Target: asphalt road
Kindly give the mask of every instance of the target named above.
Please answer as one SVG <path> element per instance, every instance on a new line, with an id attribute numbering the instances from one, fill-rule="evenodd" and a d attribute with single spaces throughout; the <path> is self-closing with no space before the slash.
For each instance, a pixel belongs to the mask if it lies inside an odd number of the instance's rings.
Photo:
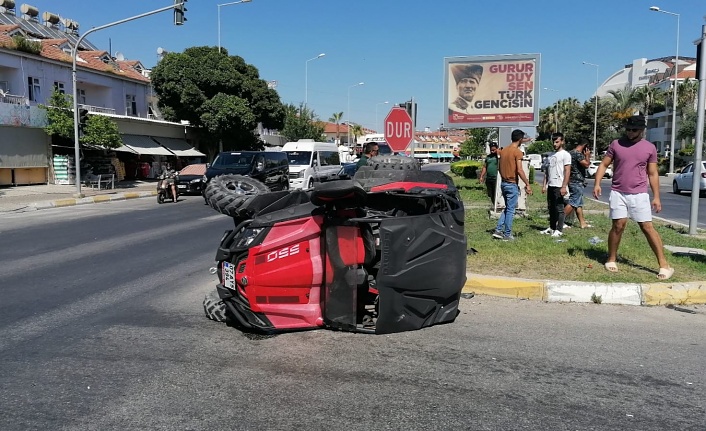
<path id="1" fill-rule="evenodd" d="M 323 430 L 438 430 L 461 429 L 486 430 L 702 430 L 706 427 L 705 316 L 701 308 L 694 315 L 659 307 L 625 307 L 590 304 L 559 304 L 480 297 L 462 300 L 461 313 L 454 323 L 413 332 L 379 336 L 319 330 L 264 337 L 247 336 L 230 327 L 207 320 L 202 312 L 202 296 L 214 286 L 215 276 L 208 274 L 221 233 L 233 223 L 204 205 L 201 197 L 188 197 L 180 203 L 157 205 L 154 198 L 0 215 L 0 407 L 0 430 L 281 430 L 300 429 Z"/>

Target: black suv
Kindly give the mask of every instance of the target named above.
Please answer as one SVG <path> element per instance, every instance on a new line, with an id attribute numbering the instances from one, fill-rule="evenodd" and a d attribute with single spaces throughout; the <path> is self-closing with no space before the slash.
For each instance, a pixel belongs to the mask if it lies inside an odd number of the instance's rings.
<path id="1" fill-rule="evenodd" d="M 219 153 L 211 164 L 207 167 L 206 172 L 203 178 L 203 190 L 212 178 L 219 175 L 230 174 L 245 175 L 256 179 L 266 185 L 272 191 L 289 190 L 289 165 L 286 153 L 279 151 L 228 151 Z"/>

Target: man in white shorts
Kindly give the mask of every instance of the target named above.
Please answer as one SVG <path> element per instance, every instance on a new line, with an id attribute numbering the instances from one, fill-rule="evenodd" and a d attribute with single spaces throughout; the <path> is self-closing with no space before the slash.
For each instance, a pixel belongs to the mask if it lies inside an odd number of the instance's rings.
<path id="1" fill-rule="evenodd" d="M 593 195 L 596 199 L 601 195 L 601 181 L 607 168 L 613 163 L 613 176 L 609 200 L 612 225 L 608 238 L 608 258 L 604 268 L 611 272 L 617 272 L 617 251 L 629 216 L 638 223 L 658 261 L 659 266 L 658 279 L 667 280 L 673 275 L 674 269 L 669 266 L 664 253 L 661 237 L 652 224 L 652 208 L 657 212 L 662 211 L 659 190 L 659 178 L 655 145 L 642 138 L 646 124 L 644 116 L 639 115 L 628 118 L 625 125 L 625 136 L 611 143 L 595 175 Z M 654 197 L 651 203 L 648 191 L 648 183 Z"/>

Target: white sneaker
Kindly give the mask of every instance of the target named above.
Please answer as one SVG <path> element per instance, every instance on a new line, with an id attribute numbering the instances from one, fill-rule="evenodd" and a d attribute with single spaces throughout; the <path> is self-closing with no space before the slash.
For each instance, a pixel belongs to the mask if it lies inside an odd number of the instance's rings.
<path id="1" fill-rule="evenodd" d="M 551 237 L 560 237 L 564 234 L 560 231 L 556 230 L 551 234 Z"/>
<path id="2" fill-rule="evenodd" d="M 550 227 L 546 229 L 541 231 L 540 234 L 544 235 L 548 235 L 553 233 L 552 229 Z"/>

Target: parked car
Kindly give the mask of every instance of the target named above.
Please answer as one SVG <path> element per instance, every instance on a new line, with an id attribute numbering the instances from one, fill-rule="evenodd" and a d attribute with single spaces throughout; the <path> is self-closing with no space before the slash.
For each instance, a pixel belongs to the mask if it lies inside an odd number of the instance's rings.
<path id="1" fill-rule="evenodd" d="M 528 158 L 530 162 L 530 166 L 534 168 L 536 170 L 540 170 L 542 166 L 542 155 L 538 154 L 528 154 L 526 157 Z"/>
<path id="2" fill-rule="evenodd" d="M 228 151 L 219 153 L 212 163 L 207 168 L 203 177 L 202 191 L 206 188 L 208 182 L 215 176 L 229 174 L 242 175 L 257 179 L 272 191 L 289 190 L 289 165 L 286 153 L 279 151 Z"/>
<path id="3" fill-rule="evenodd" d="M 595 161 L 592 161 L 587 169 L 587 174 L 589 178 L 593 178 L 598 169 L 598 168 L 601 163 L 600 159 Z M 612 168 L 609 166 L 606 170 L 604 176 L 604 178 L 612 178 L 613 172 L 612 173 Z"/>
<path id="4" fill-rule="evenodd" d="M 673 182 L 673 191 L 675 194 L 679 194 L 683 191 L 691 191 L 692 189 L 694 170 L 694 164 L 692 162 L 686 166 L 678 173 L 675 176 Z M 700 175 L 700 193 L 702 194 L 706 193 L 706 160 L 702 164 Z"/>
<path id="5" fill-rule="evenodd" d="M 180 194 L 201 194 L 203 187 L 203 177 L 206 172 L 207 164 L 192 164 L 185 167 L 177 174 L 176 181 L 176 185 Z"/>

